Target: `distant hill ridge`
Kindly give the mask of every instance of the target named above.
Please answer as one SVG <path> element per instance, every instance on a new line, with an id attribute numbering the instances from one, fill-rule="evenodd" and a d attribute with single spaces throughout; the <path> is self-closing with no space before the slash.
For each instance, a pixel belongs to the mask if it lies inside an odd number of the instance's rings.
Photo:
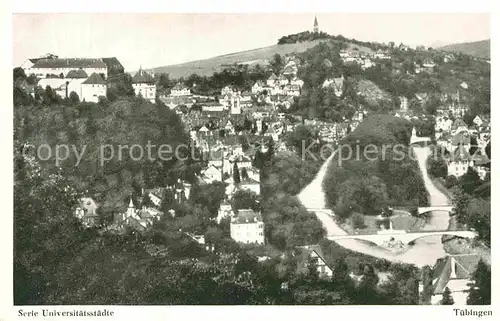
<path id="1" fill-rule="evenodd" d="M 187 77 L 192 74 L 195 73 L 201 76 L 210 76 L 215 72 L 220 72 L 229 65 L 242 64 L 256 65 L 254 64 L 267 65 L 275 54 L 285 55 L 293 53 L 301 53 L 323 42 L 336 41 L 329 39 L 317 39 L 315 40 L 295 43 L 279 44 L 260 48 L 222 55 L 206 59 L 193 61 L 179 64 L 152 68 L 148 70 L 157 73 L 168 73 L 173 78 Z M 367 47 L 347 42 L 348 47 L 356 47 L 361 51 L 372 51 Z"/>
<path id="2" fill-rule="evenodd" d="M 461 43 L 448 45 L 436 48 L 440 50 L 454 52 L 458 52 L 470 55 L 479 58 L 490 59 L 490 39 L 478 41 L 473 42 Z"/>

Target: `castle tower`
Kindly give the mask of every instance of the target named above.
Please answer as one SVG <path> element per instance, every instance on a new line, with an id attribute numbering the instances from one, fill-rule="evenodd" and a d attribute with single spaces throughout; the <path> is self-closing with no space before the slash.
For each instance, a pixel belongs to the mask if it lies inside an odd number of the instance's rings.
<path id="1" fill-rule="evenodd" d="M 314 33 L 318 33 L 319 31 L 319 27 L 316 15 L 315 17 L 313 27 L 313 31 Z"/>

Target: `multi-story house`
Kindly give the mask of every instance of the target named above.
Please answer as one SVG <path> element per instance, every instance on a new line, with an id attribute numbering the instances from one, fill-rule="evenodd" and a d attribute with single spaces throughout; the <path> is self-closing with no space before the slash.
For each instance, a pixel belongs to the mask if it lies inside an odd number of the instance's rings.
<path id="1" fill-rule="evenodd" d="M 103 80 L 99 74 L 93 73 L 90 77 L 81 83 L 81 97 L 82 101 L 93 102 L 97 103 L 99 101 L 99 97 L 106 97 L 107 91 L 107 83 Z"/>
<path id="2" fill-rule="evenodd" d="M 156 96 L 156 87 L 154 78 L 148 73 L 141 69 L 133 76 L 132 81 L 132 85 L 134 89 L 136 96 L 141 96 L 145 99 L 151 102 L 155 102 Z"/>
<path id="3" fill-rule="evenodd" d="M 239 209 L 236 216 L 232 218 L 230 225 L 230 232 L 231 238 L 237 242 L 248 244 L 250 243 L 263 244 L 265 243 L 264 230 L 264 223 L 261 214 L 250 209 Z"/>
<path id="4" fill-rule="evenodd" d="M 79 69 L 84 70 L 89 75 L 95 73 L 100 74 L 102 78 L 106 79 L 108 76 L 108 67 L 102 58 L 49 58 L 36 59 L 36 62 L 28 68 L 24 70 L 27 76 L 34 74 L 38 78 L 46 78 L 52 76 L 57 76 L 64 79 L 70 70 Z M 29 66 L 26 63 L 25 66 Z"/>
<path id="5" fill-rule="evenodd" d="M 177 83 L 171 90 L 170 96 L 178 97 L 181 96 L 190 96 L 191 94 L 191 90 L 186 86 L 180 83 Z"/>
<path id="6" fill-rule="evenodd" d="M 460 145 L 453 151 L 451 157 L 447 163 L 448 175 L 453 176 L 460 177 L 467 173 L 468 168 L 474 165 L 469 154 L 467 149 L 464 146 Z"/>

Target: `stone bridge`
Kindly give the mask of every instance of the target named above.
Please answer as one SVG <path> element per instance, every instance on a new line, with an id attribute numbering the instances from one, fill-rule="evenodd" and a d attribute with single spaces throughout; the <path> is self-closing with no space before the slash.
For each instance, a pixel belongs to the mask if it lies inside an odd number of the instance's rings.
<path id="1" fill-rule="evenodd" d="M 454 207 L 455 206 L 449 205 L 444 205 L 440 206 L 436 206 L 422 207 L 418 207 L 418 214 L 420 215 L 428 212 L 435 211 L 445 211 L 450 213 L 453 211 Z"/>
<path id="2" fill-rule="evenodd" d="M 307 208 L 305 209 L 309 212 L 314 212 L 314 213 L 318 212 L 328 214 L 330 216 L 335 216 L 332 210 L 327 208 Z"/>
<path id="3" fill-rule="evenodd" d="M 474 238 L 477 234 L 472 231 L 431 231 L 415 232 L 407 233 L 404 231 L 387 231 L 386 233 L 374 234 L 370 234 L 362 235 L 364 234 L 344 235 L 331 235 L 327 236 L 328 239 L 334 241 L 346 239 L 354 239 L 366 241 L 373 243 L 380 246 L 389 241 L 400 241 L 406 245 L 420 238 L 434 236 L 438 236 L 447 235 L 456 236 L 464 238 Z"/>
<path id="4" fill-rule="evenodd" d="M 431 138 L 429 137 L 425 137 L 411 136 L 410 142 L 410 146 L 411 145 L 423 142 L 430 142 L 431 140 Z"/>

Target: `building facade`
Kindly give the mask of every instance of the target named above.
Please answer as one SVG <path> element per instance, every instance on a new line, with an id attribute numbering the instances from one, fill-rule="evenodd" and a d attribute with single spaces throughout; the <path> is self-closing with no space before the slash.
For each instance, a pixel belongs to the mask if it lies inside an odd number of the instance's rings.
<path id="1" fill-rule="evenodd" d="M 261 244 L 265 244 L 264 229 L 264 223 L 261 214 L 257 213 L 250 209 L 240 209 L 235 217 L 231 221 L 230 226 L 230 230 L 231 238 L 237 242 L 248 244 L 252 243 Z"/>
<path id="2" fill-rule="evenodd" d="M 155 102 L 156 96 L 156 87 L 154 78 L 148 73 L 141 69 L 133 76 L 132 81 L 132 85 L 134 89 L 136 96 L 141 96 L 145 99 L 151 102 Z"/>

